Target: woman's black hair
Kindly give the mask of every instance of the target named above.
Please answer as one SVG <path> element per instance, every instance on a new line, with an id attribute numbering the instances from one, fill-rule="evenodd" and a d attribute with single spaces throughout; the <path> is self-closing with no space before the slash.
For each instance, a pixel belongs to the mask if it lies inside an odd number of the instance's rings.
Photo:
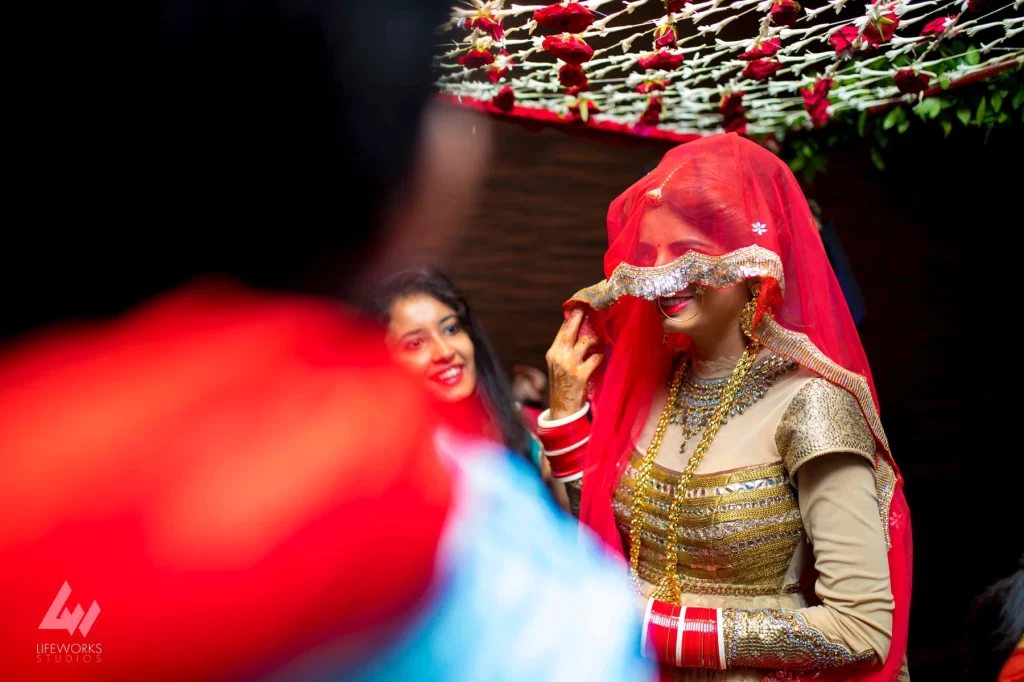
<path id="1" fill-rule="evenodd" d="M 973 601 L 969 621 L 969 639 L 966 672 L 963 678 L 970 682 L 995 680 L 1000 670 L 1024 635 L 1024 554 L 1022 554 L 1015 572 L 990 586 Z"/>
<path id="2" fill-rule="evenodd" d="M 467 332 L 473 344 L 478 392 L 485 408 L 500 431 L 506 447 L 530 460 L 530 437 L 521 420 L 509 380 L 502 369 L 497 355 L 463 294 L 445 274 L 433 267 L 417 266 L 402 271 L 389 278 L 370 296 L 367 306 L 376 318 L 385 323 L 389 320 L 392 306 L 396 300 L 413 294 L 426 294 L 455 310 L 461 325 Z"/>

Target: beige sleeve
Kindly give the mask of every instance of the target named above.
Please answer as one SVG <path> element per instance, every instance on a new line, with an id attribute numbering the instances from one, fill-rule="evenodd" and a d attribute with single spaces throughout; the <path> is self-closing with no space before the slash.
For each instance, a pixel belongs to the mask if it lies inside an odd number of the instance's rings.
<path id="1" fill-rule="evenodd" d="M 890 587 L 886 543 L 880 517 L 873 460 L 874 440 L 853 397 L 823 380 L 813 380 L 794 399 L 776 434 L 780 453 L 797 485 L 800 511 L 818 575 L 814 590 L 822 605 L 794 610 L 727 610 L 722 617 L 729 666 L 811 669 L 885 660 L 891 640 L 893 601 Z"/>

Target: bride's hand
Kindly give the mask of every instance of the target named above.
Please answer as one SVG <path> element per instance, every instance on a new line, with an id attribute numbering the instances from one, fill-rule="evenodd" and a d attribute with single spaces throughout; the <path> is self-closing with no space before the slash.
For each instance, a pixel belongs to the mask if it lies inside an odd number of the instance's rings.
<path id="1" fill-rule="evenodd" d="M 595 354 L 586 359 L 587 352 L 598 342 L 594 336 L 585 336 L 577 338 L 583 315 L 582 310 L 575 310 L 564 322 L 546 356 L 548 366 L 550 398 L 550 419 L 558 419 L 566 417 L 580 410 L 586 402 L 586 389 L 588 380 L 603 358 L 602 354 Z"/>

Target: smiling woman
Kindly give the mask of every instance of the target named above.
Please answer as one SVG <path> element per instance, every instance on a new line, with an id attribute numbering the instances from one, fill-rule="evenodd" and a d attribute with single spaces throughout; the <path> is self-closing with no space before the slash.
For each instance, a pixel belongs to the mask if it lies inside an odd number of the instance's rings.
<path id="1" fill-rule="evenodd" d="M 436 269 L 421 266 L 402 271 L 385 282 L 371 299 L 369 307 L 386 326 L 388 347 L 398 364 L 423 380 L 429 392 L 441 405 L 442 410 L 464 431 L 503 443 L 510 450 L 520 454 L 540 466 L 540 449 L 523 424 L 508 380 L 492 347 L 463 295 L 446 276 Z"/>

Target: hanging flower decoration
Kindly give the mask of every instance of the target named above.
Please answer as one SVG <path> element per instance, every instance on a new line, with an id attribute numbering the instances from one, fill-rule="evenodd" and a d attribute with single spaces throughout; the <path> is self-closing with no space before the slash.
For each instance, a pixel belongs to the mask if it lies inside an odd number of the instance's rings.
<path id="1" fill-rule="evenodd" d="M 662 101 L 660 97 L 655 96 L 650 98 L 647 107 L 641 116 L 640 120 L 640 124 L 646 126 L 656 126 L 660 120 L 662 109 Z"/>
<path id="2" fill-rule="evenodd" d="M 636 86 L 635 91 L 641 94 L 649 94 L 654 92 L 663 91 L 666 89 L 666 82 L 662 80 L 648 80 L 650 81 L 645 81 Z"/>
<path id="3" fill-rule="evenodd" d="M 956 24 L 958 17 L 954 15 L 951 16 L 939 17 L 925 24 L 920 34 L 922 36 L 950 37 L 957 34 L 955 33 L 950 34 L 949 32 Z"/>
<path id="4" fill-rule="evenodd" d="M 474 29 L 478 29 L 487 33 L 495 41 L 499 41 L 503 39 L 504 35 L 503 27 L 500 21 L 497 21 L 488 16 L 480 16 L 467 22 L 468 27 Z"/>
<path id="5" fill-rule="evenodd" d="M 567 88 L 578 87 L 586 87 L 588 84 L 588 79 L 584 71 L 580 66 L 572 64 L 564 64 L 559 70 L 559 81 L 562 86 Z"/>
<path id="6" fill-rule="evenodd" d="M 583 32 L 594 22 L 595 14 L 578 2 L 573 2 L 565 5 L 559 4 L 553 4 L 536 11 L 533 18 L 539 26 L 558 33 L 578 34 Z"/>
<path id="7" fill-rule="evenodd" d="M 893 36 L 900 23 L 900 17 L 894 12 L 890 12 L 870 21 L 865 25 L 863 32 L 863 38 L 866 43 L 871 46 L 876 47 L 890 40 Z"/>
<path id="8" fill-rule="evenodd" d="M 899 91 L 904 94 L 916 94 L 925 91 L 928 87 L 930 80 L 928 74 L 919 73 L 911 69 L 903 69 L 895 73 L 893 79 L 896 86 Z"/>
<path id="9" fill-rule="evenodd" d="M 586 97 L 580 96 L 576 98 L 568 98 L 569 121 L 587 123 L 592 119 L 590 117 L 594 114 L 601 113 L 601 109 L 590 99 Z"/>
<path id="10" fill-rule="evenodd" d="M 830 117 L 828 110 L 829 105 L 828 94 L 833 85 L 833 80 L 829 78 L 818 78 L 813 87 L 814 88 L 804 88 L 801 92 L 806 110 L 810 115 L 813 126 L 816 128 L 820 127 L 826 123 Z"/>
<path id="11" fill-rule="evenodd" d="M 674 53 L 667 50 L 662 50 L 646 57 L 641 57 L 638 61 L 639 66 L 643 69 L 655 69 L 669 71 L 677 69 L 684 62 L 684 57 L 682 53 Z"/>
<path id="12" fill-rule="evenodd" d="M 476 69 L 493 63 L 495 56 L 486 50 L 476 48 L 471 50 L 457 60 L 457 63 L 469 69 Z"/>
<path id="13" fill-rule="evenodd" d="M 549 36 L 543 39 L 543 48 L 557 58 L 567 63 L 577 66 L 589 60 L 594 54 L 593 49 L 582 39 L 576 36 L 567 34 L 559 36 Z"/>
<path id="14" fill-rule="evenodd" d="M 800 5 L 794 0 L 775 0 L 772 6 L 770 13 L 772 22 L 779 26 L 789 26 L 796 22 L 800 14 Z"/>
<path id="15" fill-rule="evenodd" d="M 442 39 L 436 63 L 438 88 L 462 104 L 484 102 L 492 112 L 509 96 L 500 94 L 506 84 L 527 101 L 514 103 L 513 114 L 532 117 L 527 108 L 557 115 L 566 120 L 595 123 L 614 131 L 657 128 L 659 137 L 678 139 L 722 130 L 743 131 L 762 140 L 793 125 L 831 125 L 865 120 L 860 114 L 911 106 L 911 95 L 935 91 L 934 98 L 950 99 L 937 88 L 1000 77 L 1024 58 L 1018 49 L 1019 17 L 1011 10 L 1024 0 L 1010 0 L 1008 11 L 990 0 L 869 0 L 860 4 L 845 0 L 822 0 L 804 9 L 801 0 L 753 0 L 732 4 L 715 0 L 659 0 L 653 19 L 650 2 L 635 0 L 602 0 L 522 5 L 513 0 L 458 0 L 445 29 L 455 33 Z M 991 91 L 991 106 L 938 107 L 927 98 L 914 105 L 914 120 L 939 121 L 948 132 L 957 119 L 981 126 L 1013 118 L 1024 100 L 1012 86 Z M 894 116 L 885 130 L 903 132 L 911 119 Z M 758 22 L 732 22 L 752 10 L 760 14 Z"/>
<path id="16" fill-rule="evenodd" d="M 739 55 L 738 58 L 742 60 L 749 61 L 762 58 L 773 57 L 781 48 L 781 39 L 777 37 L 767 40 L 761 41 L 752 49 Z"/>
<path id="17" fill-rule="evenodd" d="M 732 132 L 740 134 L 746 134 L 747 122 L 743 103 L 744 91 L 737 91 L 739 92 L 728 93 L 723 96 L 719 105 L 719 111 L 723 120 L 723 127 L 726 132 Z"/>
<path id="18" fill-rule="evenodd" d="M 505 76 L 508 72 L 516 64 L 511 59 L 507 50 L 502 49 L 499 54 L 492 63 L 491 67 L 488 71 L 488 78 L 491 82 L 496 84 L 501 78 Z"/>
<path id="19" fill-rule="evenodd" d="M 515 103 L 515 95 L 513 89 L 509 86 L 504 86 L 492 100 L 492 104 L 497 108 L 505 112 L 510 112 L 513 110 Z"/>
<path id="20" fill-rule="evenodd" d="M 655 49 L 675 47 L 677 43 L 677 30 L 674 24 L 670 23 L 661 24 L 656 30 L 654 43 Z"/>
<path id="21" fill-rule="evenodd" d="M 832 33 L 829 37 L 829 41 L 834 47 L 837 55 L 852 49 L 860 34 L 857 28 L 853 26 L 845 26 Z"/>
<path id="22" fill-rule="evenodd" d="M 743 78 L 750 78 L 759 81 L 767 80 L 777 73 L 781 67 L 781 62 L 766 59 L 759 59 L 750 62 L 742 72 Z"/>

